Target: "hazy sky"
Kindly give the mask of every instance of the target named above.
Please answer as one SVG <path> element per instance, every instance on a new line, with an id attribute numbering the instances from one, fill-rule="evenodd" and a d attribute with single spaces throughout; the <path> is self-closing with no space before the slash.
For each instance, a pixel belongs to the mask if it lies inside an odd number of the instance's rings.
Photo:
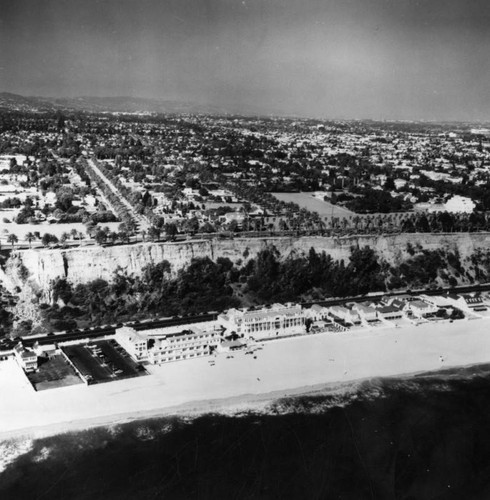
<path id="1" fill-rule="evenodd" d="M 246 112 L 278 112 L 320 117 L 490 120 L 490 0 L 0 0 L 0 90 L 30 95 L 63 96 L 93 95 L 98 96 L 126 95 L 184 100 L 227 106 Z"/>

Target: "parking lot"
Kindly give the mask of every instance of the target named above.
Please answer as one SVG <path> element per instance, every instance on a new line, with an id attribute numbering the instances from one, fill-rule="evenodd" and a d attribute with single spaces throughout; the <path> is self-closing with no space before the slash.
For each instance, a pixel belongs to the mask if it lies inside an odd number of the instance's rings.
<path id="1" fill-rule="evenodd" d="M 125 350 L 114 340 L 105 341 L 107 340 L 68 346 L 63 346 L 62 349 L 65 354 L 89 384 L 106 382 L 144 375 L 147 374 L 146 370 L 141 366 L 133 361 Z"/>

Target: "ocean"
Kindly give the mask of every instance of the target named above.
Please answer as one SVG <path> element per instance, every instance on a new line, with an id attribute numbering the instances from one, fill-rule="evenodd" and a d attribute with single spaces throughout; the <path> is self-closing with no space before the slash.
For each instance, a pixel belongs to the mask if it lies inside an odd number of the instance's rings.
<path id="1" fill-rule="evenodd" d="M 274 401 L 266 413 L 244 413 L 233 416 L 213 414 L 192 418 L 157 418 L 40 439 L 31 442 L 3 443 L 4 450 L 11 446 L 25 449 L 0 472 L 0 500 L 43 499 L 55 500 L 96 499 L 381 499 L 490 499 L 490 364 L 406 378 L 375 379 L 352 385 L 343 393 L 325 394 L 320 393 Z"/>

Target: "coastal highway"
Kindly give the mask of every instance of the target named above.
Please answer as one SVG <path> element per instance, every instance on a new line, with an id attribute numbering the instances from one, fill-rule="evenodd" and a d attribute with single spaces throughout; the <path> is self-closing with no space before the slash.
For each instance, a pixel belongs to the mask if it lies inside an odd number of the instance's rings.
<path id="1" fill-rule="evenodd" d="M 327 307 L 337 305 L 341 305 L 352 302 L 361 302 L 370 301 L 375 302 L 386 296 L 392 296 L 392 297 L 409 295 L 411 296 L 426 295 L 431 296 L 444 294 L 448 293 L 461 294 L 477 292 L 483 292 L 490 291 L 490 283 L 485 284 L 439 288 L 434 289 L 410 290 L 372 293 L 362 296 L 356 296 L 344 298 L 321 300 L 306 302 L 301 302 L 301 305 L 305 307 L 310 307 L 315 304 Z"/>
<path id="2" fill-rule="evenodd" d="M 136 331 L 184 325 L 195 323 L 211 321 L 217 318 L 218 312 L 210 312 L 199 315 L 156 319 L 157 320 L 128 322 L 85 329 L 58 333 L 50 333 L 46 335 L 30 336 L 22 338 L 22 343 L 27 347 L 31 347 L 37 342 L 42 345 L 51 344 L 55 342 L 63 342 L 87 339 L 93 339 L 115 334 L 115 329 L 124 326 L 133 327 Z M 422 294 L 429 295 L 436 295 L 444 293 L 469 293 L 479 291 L 490 291 L 490 282 L 489 284 L 456 287 L 452 288 L 446 288 L 392 292 L 388 294 L 391 296 L 412 295 L 414 296 Z M 341 305 L 351 302 L 370 301 L 376 301 L 387 295 L 384 291 L 363 296 L 332 299 L 321 301 L 304 302 L 300 304 L 304 307 L 310 307 L 315 304 L 328 307 L 328 306 Z"/>
<path id="3" fill-rule="evenodd" d="M 41 345 L 63 342 L 97 338 L 115 334 L 116 329 L 125 326 L 132 327 L 136 330 L 145 330 L 175 326 L 184 325 L 215 320 L 217 316 L 217 312 L 204 313 L 206 314 L 182 317 L 164 318 L 155 320 L 140 322 L 128 322 L 112 325 L 58 333 L 52 333 L 45 335 L 23 337 L 22 342 L 24 346 L 31 347 L 37 342 Z"/>

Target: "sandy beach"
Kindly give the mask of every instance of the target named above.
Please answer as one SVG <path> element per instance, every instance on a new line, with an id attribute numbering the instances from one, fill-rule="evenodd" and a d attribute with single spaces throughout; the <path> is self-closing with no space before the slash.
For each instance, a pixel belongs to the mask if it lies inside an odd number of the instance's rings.
<path id="1" fill-rule="evenodd" d="M 91 386 L 79 385 L 38 392 L 33 390 L 14 360 L 0 362 L 0 439 L 19 437 L 41 437 L 95 426 L 115 424 L 142 418 L 176 414 L 193 415 L 217 411 L 233 413 L 250 409 L 264 409 L 269 402 L 287 395 L 308 393 L 329 385 L 338 388 L 345 384 L 362 379 L 410 374 L 490 362 L 490 323 L 487 319 L 447 322 L 399 328 L 381 328 L 336 334 L 328 333 L 265 342 L 255 357 L 238 351 L 229 359 L 227 354 L 220 354 L 215 357 L 184 361 L 149 367 L 150 375 L 137 378 Z M 209 363 L 212 358 L 215 362 L 214 367 Z"/>

